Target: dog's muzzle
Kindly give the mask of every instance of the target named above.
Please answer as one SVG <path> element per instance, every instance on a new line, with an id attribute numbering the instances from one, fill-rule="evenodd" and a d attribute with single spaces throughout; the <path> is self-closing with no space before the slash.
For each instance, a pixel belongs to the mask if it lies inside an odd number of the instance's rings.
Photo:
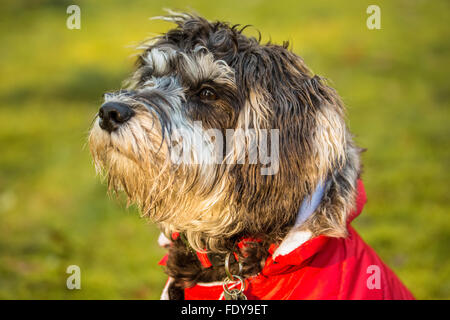
<path id="1" fill-rule="evenodd" d="M 133 110 L 127 105 L 123 103 L 119 102 L 108 102 L 104 104 L 99 110 L 98 115 L 100 119 L 99 126 L 110 133 L 113 131 L 118 129 L 120 125 L 124 123 L 130 119 L 135 114 Z"/>

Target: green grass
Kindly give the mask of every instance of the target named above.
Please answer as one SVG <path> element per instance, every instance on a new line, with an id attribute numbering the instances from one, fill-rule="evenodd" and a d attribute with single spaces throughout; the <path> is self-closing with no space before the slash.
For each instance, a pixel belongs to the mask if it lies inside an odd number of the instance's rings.
<path id="1" fill-rule="evenodd" d="M 191 8 L 211 19 L 222 19 L 235 23 L 252 24 L 262 32 L 264 40 L 279 42 L 290 39 L 293 51 L 302 56 L 313 71 L 332 80 L 348 107 L 348 121 L 359 145 L 369 150 L 363 155 L 364 179 L 369 200 L 364 212 L 354 223 L 361 235 L 396 272 L 418 299 L 450 298 L 449 153 L 449 29 L 446 23 L 449 4 L 445 1 L 376 1 L 381 8 L 382 30 L 369 31 L 366 27 L 366 9 L 371 1 L 221 1 L 190 1 L 188 6 L 184 1 L 80 1 L 82 30 L 68 30 L 65 26 L 69 1 L 7 1 L 2 6 L 0 24 L 0 121 L 0 299 L 72 299 L 158 298 L 166 278 L 157 262 L 164 252 L 156 246 L 157 229 L 142 219 L 134 208 L 126 209 L 124 202 L 107 198 L 105 187 L 96 177 L 86 145 L 87 132 L 105 91 L 116 89 L 131 70 L 134 50 L 130 46 L 153 34 L 167 30 L 172 25 L 158 21 L 149 21 L 148 17 L 160 15 L 164 7 L 185 10 Z M 66 290 L 66 267 L 72 264 L 80 265 L 82 274 L 82 290 Z M 247 33 L 257 35 L 256 30 L 250 28 Z"/>

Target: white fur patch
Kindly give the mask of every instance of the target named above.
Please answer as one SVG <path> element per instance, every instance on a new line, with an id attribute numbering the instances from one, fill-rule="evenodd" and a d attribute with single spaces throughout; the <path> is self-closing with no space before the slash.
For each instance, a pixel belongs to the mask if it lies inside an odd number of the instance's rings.
<path id="1" fill-rule="evenodd" d="M 169 295 L 168 290 L 170 286 L 174 280 L 173 278 L 169 277 L 169 278 L 163 290 L 161 295 L 160 300 L 170 300 L 170 299 Z"/>
<path id="2" fill-rule="evenodd" d="M 282 256 L 287 255 L 307 241 L 311 238 L 312 234 L 310 231 L 306 230 L 291 230 L 274 253 L 273 256 L 274 260 L 277 256 Z"/>
<path id="3" fill-rule="evenodd" d="M 166 248 L 170 246 L 171 242 L 163 233 L 160 233 L 159 237 L 158 238 L 158 245 L 163 248 Z"/>
<path id="4" fill-rule="evenodd" d="M 173 49 L 169 48 L 155 48 L 148 52 L 144 58 L 148 65 L 152 66 L 155 74 L 162 75 L 168 72 L 170 59 L 177 54 Z"/>

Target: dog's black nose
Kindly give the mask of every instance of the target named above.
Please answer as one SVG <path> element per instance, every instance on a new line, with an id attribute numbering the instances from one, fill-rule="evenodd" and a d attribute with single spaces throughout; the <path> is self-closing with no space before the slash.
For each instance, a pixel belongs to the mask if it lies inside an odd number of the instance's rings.
<path id="1" fill-rule="evenodd" d="M 127 105 L 123 103 L 117 102 L 108 102 L 104 104 L 99 110 L 98 114 L 100 118 L 99 124 L 101 128 L 109 132 L 116 130 L 121 124 L 127 121 L 134 115 L 134 111 Z"/>

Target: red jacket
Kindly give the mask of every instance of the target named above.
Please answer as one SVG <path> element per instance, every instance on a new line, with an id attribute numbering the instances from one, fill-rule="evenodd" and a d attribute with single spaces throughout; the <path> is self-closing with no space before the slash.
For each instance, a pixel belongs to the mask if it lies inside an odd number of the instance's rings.
<path id="1" fill-rule="evenodd" d="M 311 299 L 415 299 L 412 295 L 393 272 L 381 260 L 373 250 L 365 243 L 354 229 L 349 224 L 348 229 L 350 235 L 346 238 L 335 238 L 324 236 L 319 236 L 308 240 L 284 255 L 278 254 L 274 259 L 273 255 L 277 248 L 274 244 L 270 249 L 270 255 L 260 273 L 245 280 L 245 288 L 244 292 L 248 299 L 272 299 L 279 300 L 288 299 L 292 300 Z M 189 300 L 206 299 L 223 299 L 223 289 L 221 283 L 199 283 L 193 287 L 185 289 L 185 299 Z M 366 196 L 362 182 L 358 180 L 358 193 L 356 210 L 350 217 L 349 222 L 359 215 L 366 201 Z"/>

